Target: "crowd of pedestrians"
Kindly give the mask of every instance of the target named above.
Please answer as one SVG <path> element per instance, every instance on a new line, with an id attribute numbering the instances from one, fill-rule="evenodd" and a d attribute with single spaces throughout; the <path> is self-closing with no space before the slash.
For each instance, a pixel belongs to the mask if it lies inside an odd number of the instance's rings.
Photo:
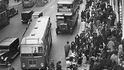
<path id="1" fill-rule="evenodd" d="M 112 70 L 124 70 L 124 52 L 123 54 L 124 47 L 123 49 L 124 43 L 123 43 L 124 41 L 121 39 L 122 35 L 121 24 L 117 22 L 115 22 L 116 20 L 116 15 L 111 5 L 109 5 L 109 3 L 103 0 L 91 0 L 87 1 L 85 10 L 81 12 L 82 23 L 83 22 L 85 22 L 85 30 L 81 32 L 83 33 L 78 34 L 75 36 L 75 40 L 71 42 L 71 44 L 69 47 L 69 42 L 67 42 L 67 44 L 65 47 L 65 54 L 66 60 L 71 62 L 69 66 L 66 67 L 75 70 L 83 64 L 89 64 L 90 66 L 90 70 L 105 70 L 103 69 Z M 69 48 L 73 54 L 73 56 L 67 55 L 69 54 L 68 52 Z M 69 63 L 70 62 L 66 63 L 69 64 Z"/>

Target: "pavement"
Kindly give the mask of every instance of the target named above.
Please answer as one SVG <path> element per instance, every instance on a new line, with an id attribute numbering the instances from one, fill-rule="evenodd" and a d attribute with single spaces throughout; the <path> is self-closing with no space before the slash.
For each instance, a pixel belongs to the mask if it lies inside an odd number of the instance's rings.
<path id="1" fill-rule="evenodd" d="M 88 64 L 82 64 L 79 68 L 78 66 L 78 70 L 89 70 L 90 69 L 90 65 Z M 85 10 L 86 1 L 84 0 L 82 1 L 84 2 L 80 5 L 80 9 L 79 12 L 81 18 L 81 12 Z M 79 34 L 83 31 L 85 30 L 85 22 L 81 22 L 80 27 L 78 33 Z M 80 20 L 81 20 L 81 19 L 80 18 Z"/>
<path id="2" fill-rule="evenodd" d="M 23 2 L 21 0 L 18 2 L 17 2 L 14 0 L 9 0 L 9 7 L 15 6 L 21 4 Z"/>

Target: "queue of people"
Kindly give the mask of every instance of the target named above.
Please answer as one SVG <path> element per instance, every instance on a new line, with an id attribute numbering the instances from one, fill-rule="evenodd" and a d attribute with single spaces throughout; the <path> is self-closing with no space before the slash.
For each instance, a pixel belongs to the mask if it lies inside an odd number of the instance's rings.
<path id="1" fill-rule="evenodd" d="M 90 70 L 105 70 L 103 69 L 110 70 L 124 70 L 124 51 L 123 53 L 124 47 L 123 49 L 124 44 L 124 40 L 121 40 L 122 35 L 121 24 L 116 22 L 116 15 L 111 5 L 108 4 L 108 2 L 101 0 L 89 0 L 86 5 L 86 9 L 83 11 L 81 13 L 82 22 L 85 22 L 85 30 L 75 36 L 75 40 L 71 42 L 71 43 L 70 47 L 68 42 L 66 43 L 69 45 L 66 45 L 66 47 L 68 46 L 71 51 L 73 53 L 70 55 L 68 55 L 68 50 L 65 51 L 67 64 L 70 64 L 66 67 L 75 70 L 83 64 L 89 64 L 90 66 Z"/>

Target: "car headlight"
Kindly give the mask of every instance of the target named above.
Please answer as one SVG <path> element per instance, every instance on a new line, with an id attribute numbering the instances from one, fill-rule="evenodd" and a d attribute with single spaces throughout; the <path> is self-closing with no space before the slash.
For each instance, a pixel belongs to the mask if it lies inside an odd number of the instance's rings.
<path id="1" fill-rule="evenodd" d="M 41 63 L 41 67 L 44 67 L 44 65 L 45 64 Z"/>
<path id="2" fill-rule="evenodd" d="M 71 11 L 71 9 L 68 9 L 68 11 Z"/>
<path id="3" fill-rule="evenodd" d="M 22 67 L 25 67 L 25 63 L 22 63 Z"/>
<path id="4" fill-rule="evenodd" d="M 4 59 L 2 55 L 1 57 L 2 61 Z"/>
<path id="5" fill-rule="evenodd" d="M 4 61 L 7 61 L 8 57 L 6 57 L 5 56 Z"/>

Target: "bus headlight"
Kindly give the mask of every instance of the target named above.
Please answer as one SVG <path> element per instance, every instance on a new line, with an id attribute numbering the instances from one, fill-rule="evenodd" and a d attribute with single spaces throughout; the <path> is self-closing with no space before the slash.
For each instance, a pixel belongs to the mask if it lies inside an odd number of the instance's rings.
<path id="1" fill-rule="evenodd" d="M 44 65 L 45 64 L 41 63 L 41 67 L 44 67 Z"/>
<path id="2" fill-rule="evenodd" d="M 26 64 L 22 63 L 22 67 L 25 67 L 25 65 Z"/>

